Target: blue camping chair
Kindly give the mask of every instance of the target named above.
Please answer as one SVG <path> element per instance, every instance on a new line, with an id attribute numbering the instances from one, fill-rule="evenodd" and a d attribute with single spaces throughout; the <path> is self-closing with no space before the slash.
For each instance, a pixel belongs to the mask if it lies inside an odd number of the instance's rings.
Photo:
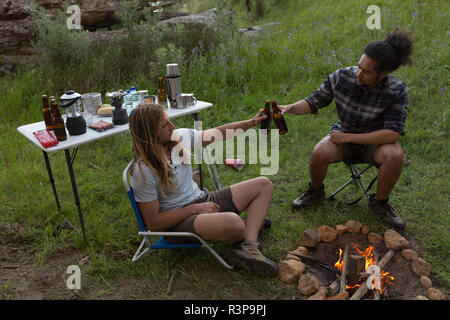
<path id="1" fill-rule="evenodd" d="M 132 262 L 135 262 L 147 255 L 152 249 L 168 249 L 191 248 L 206 248 L 226 269 L 233 269 L 233 267 L 226 263 L 220 255 L 202 238 L 196 234 L 188 232 L 154 232 L 147 230 L 143 222 L 141 215 L 134 197 L 133 191 L 128 182 L 129 170 L 133 161 L 131 161 L 123 171 L 123 180 L 124 186 L 131 203 L 134 212 L 139 224 L 140 232 L 138 232 L 138 236 L 143 236 L 143 239 L 132 259 Z M 194 243 L 172 244 L 165 241 L 164 236 L 187 237 L 185 236 L 194 237 L 200 241 L 200 243 Z M 156 242 L 152 243 L 149 238 L 151 236 L 161 236 Z"/>

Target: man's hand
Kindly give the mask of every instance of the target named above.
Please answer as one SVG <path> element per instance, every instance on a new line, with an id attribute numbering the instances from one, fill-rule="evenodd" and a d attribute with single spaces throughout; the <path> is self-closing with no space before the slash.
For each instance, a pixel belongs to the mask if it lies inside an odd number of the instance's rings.
<path id="1" fill-rule="evenodd" d="M 195 212 L 200 214 L 203 213 L 210 213 L 219 212 L 221 208 L 220 207 L 219 205 L 213 202 L 202 202 L 204 203 L 194 204 L 195 208 Z"/>
<path id="2" fill-rule="evenodd" d="M 252 126 L 255 126 L 260 124 L 261 122 L 262 121 L 266 119 L 268 117 L 265 115 L 263 115 L 264 109 L 259 109 L 259 110 L 255 116 L 251 119 L 252 121 Z"/>
<path id="3" fill-rule="evenodd" d="M 333 143 L 338 144 L 349 143 L 348 139 L 348 135 L 342 132 L 334 130 L 331 130 L 330 133 L 330 139 Z"/>
<path id="4" fill-rule="evenodd" d="M 278 107 L 281 111 L 282 116 L 283 115 L 287 112 L 288 112 L 289 108 L 288 106 L 284 105 L 278 105 Z"/>

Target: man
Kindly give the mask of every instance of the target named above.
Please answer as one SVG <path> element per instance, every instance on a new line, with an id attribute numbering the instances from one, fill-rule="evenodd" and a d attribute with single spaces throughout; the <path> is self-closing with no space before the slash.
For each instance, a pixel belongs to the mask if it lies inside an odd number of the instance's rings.
<path id="1" fill-rule="evenodd" d="M 356 158 L 379 166 L 377 192 L 370 196 L 369 205 L 370 210 L 382 216 L 387 223 L 398 229 L 405 229 L 405 223 L 402 218 L 395 214 L 394 209 L 388 204 L 388 198 L 401 173 L 404 159 L 404 153 L 398 141 L 399 136 L 404 135 L 404 125 L 407 115 L 408 98 L 406 85 L 390 74 L 400 66 L 410 63 L 410 55 L 413 49 L 413 40 L 408 32 L 398 28 L 393 32 L 388 34 L 384 40 L 371 42 L 366 46 L 357 66 L 339 69 L 328 77 L 319 89 L 306 98 L 293 104 L 281 106 L 282 112 L 299 115 L 311 113 L 317 114 L 318 109 L 329 105 L 334 98 L 340 122 L 332 126 L 329 134 L 315 145 L 309 163 L 311 180 L 309 184 L 309 189 L 293 201 L 292 207 L 296 209 L 304 208 L 314 201 L 325 199 L 324 182 L 329 164 L 348 158 Z"/>
<path id="2" fill-rule="evenodd" d="M 262 115 L 262 108 L 253 119 L 222 125 L 216 128 L 203 131 L 188 129 L 176 129 L 161 105 L 141 104 L 131 112 L 129 122 L 134 157 L 130 180 L 139 209 L 146 227 L 153 231 L 160 230 L 195 233 L 207 240 L 223 242 L 229 244 L 238 243 L 229 255 L 230 264 L 240 266 L 259 276 L 275 276 L 278 272 L 278 265 L 263 255 L 257 241 L 260 229 L 263 225 L 272 198 L 273 188 L 271 181 L 265 177 L 260 177 L 238 183 L 213 192 L 201 191 L 192 178 L 191 147 L 205 147 L 214 140 L 208 137 L 225 137 L 227 129 L 245 131 L 259 123 L 267 117 Z M 245 222 L 238 215 L 246 210 Z M 167 241 L 175 241 L 179 237 L 167 238 Z"/>

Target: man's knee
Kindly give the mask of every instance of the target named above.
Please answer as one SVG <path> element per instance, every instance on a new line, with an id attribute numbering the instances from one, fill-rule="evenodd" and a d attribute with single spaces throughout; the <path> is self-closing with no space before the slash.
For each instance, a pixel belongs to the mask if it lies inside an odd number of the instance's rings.
<path id="1" fill-rule="evenodd" d="M 377 151 L 377 155 L 376 160 L 382 164 L 395 165 L 401 166 L 403 165 L 404 157 L 405 154 L 401 146 L 397 143 L 398 144 L 387 144 L 380 146 L 378 150 Z"/>
<path id="2" fill-rule="evenodd" d="M 310 157 L 309 164 L 313 166 L 316 165 L 320 165 L 330 163 L 335 161 L 338 157 L 338 155 L 331 148 L 327 148 L 327 146 L 317 144 L 319 145 L 316 145 Z"/>

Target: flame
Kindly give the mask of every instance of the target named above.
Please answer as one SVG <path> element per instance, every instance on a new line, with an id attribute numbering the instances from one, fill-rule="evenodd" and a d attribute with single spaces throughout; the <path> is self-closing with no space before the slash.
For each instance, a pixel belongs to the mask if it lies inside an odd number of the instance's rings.
<path id="1" fill-rule="evenodd" d="M 356 244 L 352 243 L 353 248 L 362 256 L 365 258 L 365 266 L 364 270 L 366 271 L 370 265 L 376 265 L 374 257 L 374 247 L 370 246 L 363 251 L 359 249 Z M 384 291 L 387 284 L 392 285 L 392 282 L 395 278 L 389 274 L 389 272 L 382 270 L 380 274 L 381 279 L 380 294 Z M 339 247 L 339 256 L 338 260 L 335 264 L 336 269 L 342 271 L 343 262 L 342 257 L 343 250 Z M 352 286 L 346 285 L 347 290 L 356 288 L 360 286 L 360 284 L 356 284 Z M 372 285 L 372 290 L 376 287 L 374 282 Z"/>
<path id="2" fill-rule="evenodd" d="M 339 269 L 337 270 L 342 271 L 342 264 L 343 266 L 342 256 L 343 250 L 339 248 L 339 258 L 337 262 L 335 264 L 336 269 Z"/>

